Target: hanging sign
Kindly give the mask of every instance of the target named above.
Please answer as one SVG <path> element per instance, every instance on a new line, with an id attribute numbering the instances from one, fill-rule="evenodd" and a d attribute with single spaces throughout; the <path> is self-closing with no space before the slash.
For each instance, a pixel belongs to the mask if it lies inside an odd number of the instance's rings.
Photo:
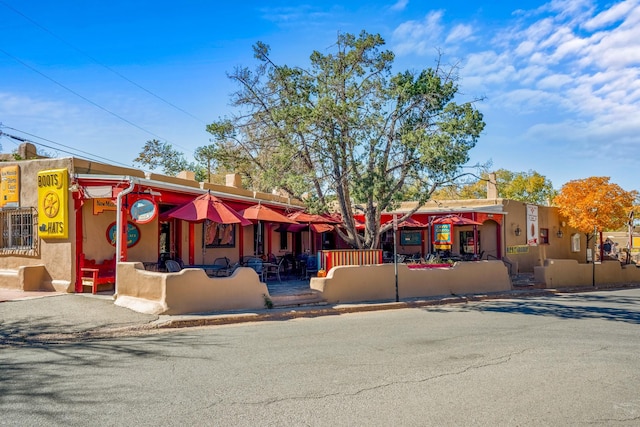
<path id="1" fill-rule="evenodd" d="M 434 230 L 434 244 L 439 245 L 451 245 L 451 224 L 433 224 Z"/>
<path id="2" fill-rule="evenodd" d="M 526 228 L 527 236 L 527 244 L 530 246 L 537 246 L 538 242 L 538 205 L 527 205 L 527 224 Z"/>
<path id="3" fill-rule="evenodd" d="M 39 236 L 43 238 L 55 238 L 64 239 L 68 238 L 68 173 L 67 169 L 57 169 L 38 172 L 37 177 L 39 225 L 38 230 Z"/>

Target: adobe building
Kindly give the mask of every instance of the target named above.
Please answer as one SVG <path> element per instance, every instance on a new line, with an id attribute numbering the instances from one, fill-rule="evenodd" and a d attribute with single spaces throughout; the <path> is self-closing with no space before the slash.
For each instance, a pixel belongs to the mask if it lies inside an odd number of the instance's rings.
<path id="1" fill-rule="evenodd" d="M 214 224 L 220 228 L 205 236 L 205 225 L 167 217 L 166 212 L 208 191 L 234 209 L 241 210 L 253 205 L 262 204 L 282 213 L 295 212 L 304 208 L 301 203 L 281 195 L 256 192 L 241 188 L 239 177 L 231 174 L 225 186 L 197 182 L 187 174 L 178 178 L 146 173 L 138 169 L 118 167 L 78 158 L 31 158 L 16 161 L 14 156 L 7 156 L 0 164 L 0 229 L 2 237 L 0 244 L 0 286 L 6 288 L 54 290 L 66 292 L 83 292 L 82 268 L 108 265 L 115 269 L 115 261 L 138 261 L 152 269 L 165 260 L 176 259 L 185 264 L 211 264 L 216 257 L 227 257 L 235 263 L 244 256 L 265 253 L 279 254 L 303 250 L 311 244 L 305 234 L 295 237 L 288 233 L 279 233 L 272 224 L 259 223 L 248 226 Z"/>
<path id="2" fill-rule="evenodd" d="M 560 217 L 557 207 L 536 205 L 497 197 L 497 190 L 494 183 L 488 181 L 487 199 L 449 200 L 430 200 L 413 214 L 412 218 L 429 226 L 421 229 L 399 230 L 397 236 L 398 253 L 410 254 L 415 253 L 429 254 L 438 251 L 439 247 L 445 246 L 453 254 L 459 255 L 472 253 L 477 256 L 473 259 L 494 260 L 503 260 L 512 274 L 533 272 L 534 267 L 543 265 L 546 259 L 571 259 L 585 264 L 587 257 L 587 236 L 569 227 L 566 218 Z M 480 224 L 478 225 L 435 225 L 434 220 L 450 215 L 455 215 Z M 404 202 L 395 211 L 382 215 L 382 222 L 390 221 L 394 213 L 400 216 L 416 207 L 414 202 Z M 383 245 L 392 243 L 393 235 L 391 230 L 382 240 Z M 588 243 L 593 244 L 593 238 Z"/>
<path id="3" fill-rule="evenodd" d="M 83 292 L 82 268 L 111 264 L 115 269 L 115 261 L 141 262 L 150 270 L 169 259 L 179 260 L 185 264 L 212 264 L 215 258 L 226 257 L 235 263 L 250 255 L 300 253 L 344 247 L 333 232 L 319 233 L 295 233 L 278 230 L 277 224 L 255 223 L 251 226 L 221 226 L 214 231 L 215 241 L 210 241 L 204 225 L 170 218 L 166 213 L 208 191 L 237 211 L 259 203 L 285 214 L 305 209 L 302 203 L 280 194 L 261 193 L 243 189 L 237 175 L 230 175 L 225 186 L 197 182 L 188 173 L 176 178 L 75 158 L 38 158 L 26 145 L 17 161 L 14 156 L 5 157 L 0 164 L 0 227 L 2 234 L 0 245 L 0 286 L 27 290 L 48 289 L 69 292 Z M 481 260 L 503 260 L 511 273 L 531 272 L 547 259 L 569 259 L 584 263 L 586 259 L 586 236 L 567 227 L 565 219 L 559 217 L 557 209 L 498 198 L 495 189 L 489 188 L 487 200 L 430 201 L 411 217 L 429 226 L 421 229 L 401 229 L 397 231 L 398 253 L 425 255 L 444 246 L 453 254 L 475 254 Z M 478 225 L 436 225 L 433 220 L 452 214 L 471 220 Z M 383 214 L 383 222 L 410 210 L 415 204 L 406 201 L 396 211 Z M 383 248 L 393 240 L 392 231 L 381 239 Z"/>

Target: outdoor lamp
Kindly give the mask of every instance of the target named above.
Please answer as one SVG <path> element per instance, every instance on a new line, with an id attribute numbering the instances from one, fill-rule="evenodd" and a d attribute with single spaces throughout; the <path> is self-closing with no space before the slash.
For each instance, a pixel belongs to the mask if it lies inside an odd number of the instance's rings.
<path id="1" fill-rule="evenodd" d="M 556 234 L 558 238 L 562 238 L 563 236 L 563 231 L 560 229 L 559 229 Z"/>
<path id="2" fill-rule="evenodd" d="M 514 229 L 514 233 L 516 236 L 520 236 L 521 232 L 521 230 L 519 226 L 520 225 L 516 226 L 515 231 Z"/>

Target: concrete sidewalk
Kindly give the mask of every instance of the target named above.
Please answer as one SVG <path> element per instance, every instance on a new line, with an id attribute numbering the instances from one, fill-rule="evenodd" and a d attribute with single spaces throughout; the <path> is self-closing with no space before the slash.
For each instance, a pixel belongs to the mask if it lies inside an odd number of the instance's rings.
<path id="1" fill-rule="evenodd" d="M 248 322 L 285 320 L 302 317 L 314 317 L 359 312 L 406 308 L 455 303 L 492 298 L 517 298 L 529 296 L 538 296 L 550 293 L 546 290 L 514 291 L 497 295 L 450 296 L 397 302 L 379 302 L 331 305 L 324 303 L 294 305 L 260 310 L 207 313 L 184 315 L 152 315 L 139 313 L 114 304 L 112 295 L 73 294 L 49 292 L 27 292 L 0 290 L 0 311 L 0 339 L 15 334 L 23 337 L 40 336 L 49 336 L 55 339 L 93 337 L 157 329 L 229 324 Z"/>
<path id="2" fill-rule="evenodd" d="M 467 295 L 455 295 L 405 300 L 398 302 L 369 302 L 334 305 L 323 303 L 284 306 L 271 309 L 193 314 L 187 315 L 152 315 L 139 313 L 114 304 L 112 295 L 75 294 L 47 292 L 25 292 L 0 290 L 0 313 L 0 345 L 15 342 L 37 336 L 41 339 L 74 339 L 109 336 L 169 328 L 176 328 L 249 322 L 285 320 L 304 317 L 315 317 L 360 312 L 422 307 L 494 299 L 505 299 L 537 297 L 559 293 L 582 292 L 608 289 L 601 287 L 597 289 L 589 288 L 555 290 L 551 289 L 536 289 L 514 290 L 505 292 Z M 637 283 L 626 287 L 638 287 Z"/>
<path id="3" fill-rule="evenodd" d="M 114 305 L 112 296 L 85 294 L 76 294 L 49 292 L 24 292 L 0 290 L 0 334 L 0 338 L 13 334 L 20 334 L 24 336 L 47 335 L 74 336 L 90 334 L 103 330 L 134 329 L 149 324 L 158 319 L 158 316 L 142 314 Z"/>

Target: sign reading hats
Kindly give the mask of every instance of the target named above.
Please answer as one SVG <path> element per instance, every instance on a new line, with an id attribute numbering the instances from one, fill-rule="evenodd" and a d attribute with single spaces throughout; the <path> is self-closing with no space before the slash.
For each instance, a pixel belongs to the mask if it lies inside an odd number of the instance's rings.
<path id="1" fill-rule="evenodd" d="M 39 171 L 37 175 L 39 224 L 38 233 L 41 238 L 55 238 L 64 239 L 68 238 L 68 173 L 67 169 L 56 169 L 56 170 Z"/>

